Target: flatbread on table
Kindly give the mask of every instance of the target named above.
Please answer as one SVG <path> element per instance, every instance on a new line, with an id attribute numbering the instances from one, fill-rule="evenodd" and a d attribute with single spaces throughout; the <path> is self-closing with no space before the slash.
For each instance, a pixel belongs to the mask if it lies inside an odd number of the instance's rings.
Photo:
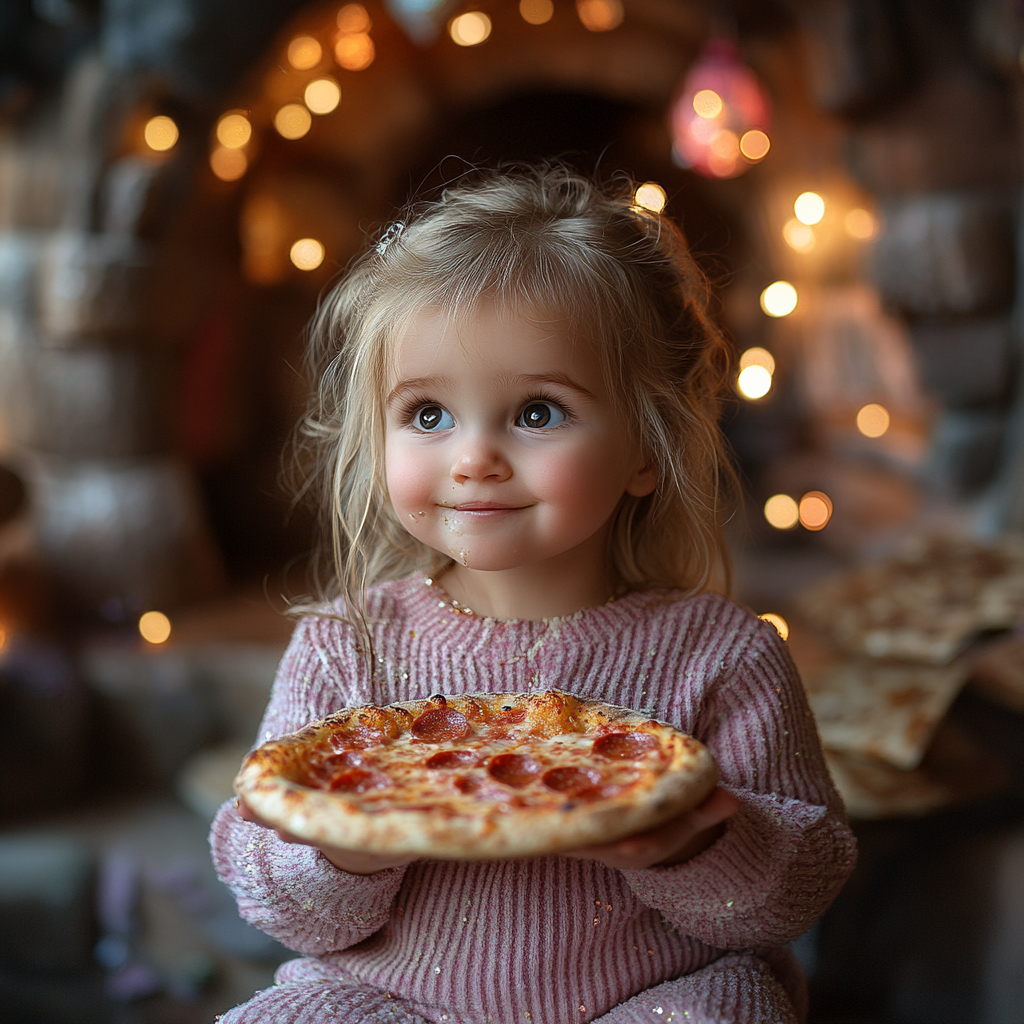
<path id="1" fill-rule="evenodd" d="M 383 706 L 368 705 L 340 710 L 298 732 L 264 744 L 248 755 L 235 781 L 235 790 L 265 822 L 310 842 L 382 854 L 461 859 L 488 859 L 542 855 L 615 840 L 656 826 L 704 801 L 717 784 L 719 771 L 705 746 L 669 725 L 632 710 L 556 690 L 521 693 L 442 695 Z"/>

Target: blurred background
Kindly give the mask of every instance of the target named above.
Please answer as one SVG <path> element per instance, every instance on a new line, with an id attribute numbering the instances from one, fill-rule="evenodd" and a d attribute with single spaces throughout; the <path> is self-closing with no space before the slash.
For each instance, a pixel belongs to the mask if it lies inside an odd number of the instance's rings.
<path id="1" fill-rule="evenodd" d="M 859 868 L 833 908 L 795 947 L 809 978 L 816 1024 L 1019 1024 L 1024 1018 L 1024 435 L 1020 249 L 1024 7 L 1014 0 L 422 0 L 4 0 L 0 23 L 0 1022 L 204 1022 L 267 984 L 286 951 L 243 923 L 209 867 L 205 830 L 253 736 L 291 626 L 282 609 L 304 590 L 313 522 L 281 486 L 282 448 L 303 407 L 302 334 L 320 293 L 415 193 L 455 178 L 471 164 L 559 156 L 598 176 L 625 170 L 637 180 L 636 203 L 676 218 L 706 272 L 718 314 L 742 354 L 725 423 L 744 477 L 744 507 L 729 525 L 735 560 L 733 594 L 787 636 L 862 847 Z"/>

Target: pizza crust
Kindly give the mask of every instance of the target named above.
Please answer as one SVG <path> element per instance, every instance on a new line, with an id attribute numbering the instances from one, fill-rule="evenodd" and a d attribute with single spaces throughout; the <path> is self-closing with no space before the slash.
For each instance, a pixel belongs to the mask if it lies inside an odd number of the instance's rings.
<path id="1" fill-rule="evenodd" d="M 712 755 L 699 742 L 668 725 L 625 708 L 553 690 L 525 693 L 479 693 L 342 709 L 294 734 L 266 743 L 248 755 L 235 781 L 235 790 L 263 820 L 308 842 L 382 854 L 473 860 L 543 855 L 614 840 L 654 827 L 703 802 L 719 781 Z M 383 790 L 332 792 L 306 785 L 325 749 L 360 750 L 385 773 L 411 784 L 402 801 Z M 633 778 L 622 792 L 579 800 L 541 784 L 541 770 L 575 766 L 597 771 L 619 780 Z M 453 772 L 426 769 L 423 761 L 439 752 L 468 749 L 480 751 L 481 762 L 460 775 L 481 788 L 461 792 L 452 785 Z M 514 755 L 509 765 L 521 764 L 524 755 L 540 767 L 528 783 L 505 785 L 501 779 L 501 755 Z M 596 739 L 612 756 L 591 753 Z M 642 740 L 608 739 L 624 734 L 650 736 Z M 468 721 L 469 733 L 452 735 L 456 732 Z M 632 757 L 633 747 L 652 747 Z"/>

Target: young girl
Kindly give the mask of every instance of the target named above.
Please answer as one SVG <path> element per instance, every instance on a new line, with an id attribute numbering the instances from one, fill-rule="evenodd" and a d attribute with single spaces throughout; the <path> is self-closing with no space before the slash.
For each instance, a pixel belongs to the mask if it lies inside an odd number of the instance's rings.
<path id="1" fill-rule="evenodd" d="M 784 945 L 806 931 L 831 901 L 854 865 L 854 843 L 824 765 L 814 723 L 785 647 L 773 627 L 705 588 L 722 559 L 720 480 L 728 474 L 715 413 L 727 369 L 724 340 L 707 316 L 703 282 L 672 223 L 558 166 L 479 175 L 393 225 L 322 306 L 312 331 L 321 366 L 318 402 L 306 430 L 321 451 L 322 498 L 330 520 L 337 583 L 334 601 L 300 622 L 279 671 L 258 742 L 287 733 L 342 706 L 420 698 L 436 692 L 505 691 L 557 687 L 652 714 L 703 740 L 717 759 L 723 784 L 702 807 L 648 833 L 562 855 L 510 861 L 458 862 L 379 857 L 363 851 L 311 846 L 262 826 L 247 806 L 224 805 L 211 831 L 215 863 L 247 919 L 305 957 L 280 966 L 274 986 L 223 1016 L 222 1021 L 552 1024 L 652 1022 L 795 1022 L 804 1014 L 802 979 Z"/>

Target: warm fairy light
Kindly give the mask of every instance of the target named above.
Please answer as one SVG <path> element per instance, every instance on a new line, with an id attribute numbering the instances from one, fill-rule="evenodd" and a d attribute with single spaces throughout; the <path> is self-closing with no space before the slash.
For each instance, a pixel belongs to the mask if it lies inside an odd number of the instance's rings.
<path id="1" fill-rule="evenodd" d="M 785 317 L 794 311 L 798 302 L 798 296 L 795 287 L 787 281 L 776 281 L 763 290 L 760 297 L 760 301 L 763 311 L 773 317 Z"/>
<path id="2" fill-rule="evenodd" d="M 766 133 L 758 129 L 753 129 L 746 132 L 740 137 L 739 146 L 742 155 L 750 161 L 759 161 L 766 156 L 770 148 L 770 139 Z"/>
<path id="3" fill-rule="evenodd" d="M 230 149 L 223 146 L 217 146 L 210 155 L 210 163 L 211 169 L 216 177 L 225 182 L 234 182 L 244 175 L 248 167 L 248 159 L 243 151 L 239 149 Z"/>
<path id="4" fill-rule="evenodd" d="M 663 210 L 667 200 L 665 190 L 655 182 L 646 182 L 639 186 L 634 193 L 634 204 L 655 213 L 659 213 Z"/>
<path id="5" fill-rule="evenodd" d="M 370 36 L 366 32 L 348 35 L 341 35 L 335 45 L 334 53 L 337 63 L 346 70 L 353 71 L 361 71 L 370 66 L 375 58 L 375 46 Z"/>
<path id="6" fill-rule="evenodd" d="M 520 0 L 519 10 L 523 19 L 530 24 L 539 25 L 548 22 L 554 14 L 554 6 L 551 0 Z"/>
<path id="7" fill-rule="evenodd" d="M 333 78 L 324 77 L 312 80 L 308 83 L 304 92 L 304 100 L 307 107 L 313 114 L 324 115 L 330 113 L 336 109 L 341 99 L 341 91 L 339 85 Z"/>
<path id="8" fill-rule="evenodd" d="M 342 33 L 350 34 L 367 33 L 371 27 L 371 22 L 367 10 L 362 4 L 353 3 L 343 6 L 337 13 L 337 26 Z"/>
<path id="9" fill-rule="evenodd" d="M 737 379 L 737 386 L 743 397 L 752 400 L 757 400 L 768 394 L 772 384 L 772 375 L 765 367 L 758 365 L 750 365 L 741 370 Z"/>
<path id="10" fill-rule="evenodd" d="M 292 67 L 298 70 L 310 70 L 320 63 L 322 56 L 322 48 L 319 42 L 311 36 L 301 35 L 292 39 L 288 46 L 287 53 L 287 58 Z"/>
<path id="11" fill-rule="evenodd" d="M 768 523 L 773 527 L 780 530 L 786 530 L 794 528 L 800 520 L 799 506 L 791 496 L 784 494 L 776 494 L 768 499 L 764 506 L 764 515 Z"/>
<path id="12" fill-rule="evenodd" d="M 624 16 L 623 6 L 620 0 L 576 0 L 577 15 L 585 28 L 592 32 L 601 32 L 613 30 L 621 24 Z"/>
<path id="13" fill-rule="evenodd" d="M 807 530 L 816 532 L 824 528 L 832 517 L 833 507 L 830 497 L 819 491 L 812 491 L 805 494 L 801 499 L 799 505 L 799 521 Z"/>
<path id="14" fill-rule="evenodd" d="M 289 258 L 295 267 L 303 271 L 311 271 L 317 269 L 323 262 L 325 255 L 325 248 L 321 242 L 312 238 L 303 238 L 293 243 L 290 249 Z"/>
<path id="15" fill-rule="evenodd" d="M 241 149 L 249 143 L 252 135 L 252 125 L 245 115 L 236 112 L 225 114 L 219 119 L 216 129 L 216 136 L 221 145 L 229 149 Z"/>
<path id="16" fill-rule="evenodd" d="M 788 639 L 790 632 L 789 626 L 786 620 L 780 614 L 769 612 L 758 615 L 760 619 L 774 626 L 783 641 Z"/>
<path id="17" fill-rule="evenodd" d="M 311 115 L 304 105 L 292 103 L 280 108 L 274 117 L 274 126 L 283 137 L 290 140 L 295 140 L 304 137 L 310 129 L 312 122 Z"/>
<path id="18" fill-rule="evenodd" d="M 149 148 L 158 152 L 163 152 L 171 149 L 176 143 L 179 137 L 179 131 L 175 122 L 170 117 L 159 115 L 148 120 L 144 129 L 144 139 Z"/>
<path id="19" fill-rule="evenodd" d="M 800 194 L 794 202 L 794 212 L 797 219 L 805 225 L 811 226 L 820 222 L 824 216 L 825 208 L 824 199 L 817 193 L 808 191 Z"/>
<path id="20" fill-rule="evenodd" d="M 794 218 L 790 218 L 783 227 L 782 234 L 786 243 L 797 252 L 804 253 L 811 251 L 816 246 L 816 237 L 812 228 Z"/>
<path id="21" fill-rule="evenodd" d="M 148 611 L 141 616 L 138 622 L 138 630 L 143 639 L 152 644 L 161 644 L 167 641 L 171 633 L 171 623 L 169 619 L 164 613 L 157 611 Z"/>
<path id="22" fill-rule="evenodd" d="M 854 208 L 847 213 L 844 219 L 844 227 L 849 236 L 858 240 L 868 240 L 876 234 L 878 226 L 876 219 L 868 210 L 861 208 Z"/>
<path id="23" fill-rule="evenodd" d="M 4 648 L 7 639 L 7 635 L 4 629 L 0 626 L 0 651 Z"/>
<path id="24" fill-rule="evenodd" d="M 452 19 L 449 25 L 449 35 L 458 46 L 469 47 L 483 43 L 490 35 L 492 26 L 490 17 L 482 11 L 469 11 Z"/>
<path id="25" fill-rule="evenodd" d="M 712 119 L 716 117 L 722 112 L 724 105 L 722 100 L 718 93 L 711 89 L 702 89 L 695 94 L 692 101 L 693 109 L 698 116 L 705 119 Z"/>
<path id="26" fill-rule="evenodd" d="M 758 366 L 763 368 L 767 371 L 769 375 L 773 375 L 775 371 L 775 359 L 769 351 L 761 347 L 753 347 L 744 351 L 741 356 L 739 362 L 740 369 L 744 370 L 751 366 Z"/>
<path id="27" fill-rule="evenodd" d="M 864 435 L 870 438 L 880 437 L 886 433 L 890 425 L 890 416 L 888 411 L 879 404 L 871 403 L 861 408 L 858 412 L 856 418 L 856 424 L 859 431 Z"/>

